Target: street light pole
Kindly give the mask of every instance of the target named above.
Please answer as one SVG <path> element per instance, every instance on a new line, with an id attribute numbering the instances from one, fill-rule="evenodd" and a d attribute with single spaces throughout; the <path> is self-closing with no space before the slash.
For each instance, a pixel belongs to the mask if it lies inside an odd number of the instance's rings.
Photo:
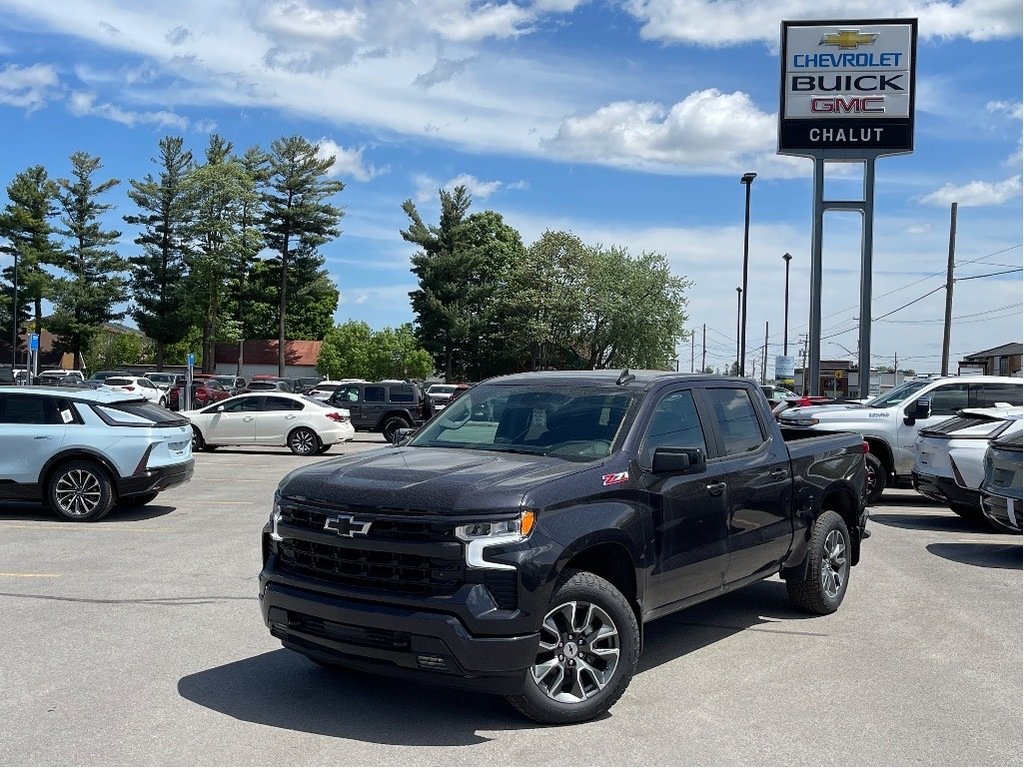
<path id="1" fill-rule="evenodd" d="M 742 293 L 742 313 L 740 336 L 740 355 L 739 372 L 740 376 L 745 376 L 745 368 L 744 361 L 746 350 L 746 344 L 748 280 L 749 245 L 750 201 L 751 186 L 757 174 L 753 172 L 748 172 L 743 175 L 740 180 L 745 186 L 744 244 L 743 252 Z"/>
<path id="2" fill-rule="evenodd" d="M 740 353 L 740 348 L 741 344 L 740 339 L 741 309 L 741 304 L 743 293 L 743 287 L 737 287 L 737 338 L 736 347 L 737 375 L 739 375 L 742 368 Z"/>
<path id="3" fill-rule="evenodd" d="M 784 356 L 788 356 L 788 324 L 789 302 L 789 286 L 790 262 L 793 257 L 787 252 L 782 255 L 785 262 L 785 278 L 784 321 Z"/>

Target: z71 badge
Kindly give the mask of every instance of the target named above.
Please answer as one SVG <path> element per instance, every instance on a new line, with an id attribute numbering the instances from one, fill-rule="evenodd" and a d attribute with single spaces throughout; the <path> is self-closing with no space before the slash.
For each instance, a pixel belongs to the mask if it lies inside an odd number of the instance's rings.
<path id="1" fill-rule="evenodd" d="M 602 476 L 603 484 L 604 487 L 627 483 L 629 479 L 628 471 L 621 472 L 610 474 L 606 474 Z"/>

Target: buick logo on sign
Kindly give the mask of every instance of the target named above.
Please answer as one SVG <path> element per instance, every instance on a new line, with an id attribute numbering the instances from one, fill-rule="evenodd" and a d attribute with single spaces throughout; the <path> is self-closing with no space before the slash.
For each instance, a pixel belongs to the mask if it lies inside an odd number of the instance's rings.
<path id="1" fill-rule="evenodd" d="M 351 538 L 356 535 L 367 535 L 372 524 L 372 521 L 359 521 L 348 515 L 338 515 L 325 519 L 324 530 L 335 532 L 338 536 Z"/>

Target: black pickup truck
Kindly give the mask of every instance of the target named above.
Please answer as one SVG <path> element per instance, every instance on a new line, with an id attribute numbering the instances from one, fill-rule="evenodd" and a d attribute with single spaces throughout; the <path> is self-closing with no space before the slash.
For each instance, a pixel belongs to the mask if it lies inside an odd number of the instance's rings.
<path id="1" fill-rule="evenodd" d="M 795 605 L 819 615 L 838 609 L 867 532 L 864 507 L 865 447 L 860 435 L 841 433 L 786 441 L 757 385 L 742 379 L 677 373 L 588 371 L 517 374 L 478 384 L 399 445 L 301 467 L 282 480 L 264 533 L 259 595 L 264 621 L 282 643 L 324 666 L 344 666 L 417 680 L 504 694 L 516 709 L 542 723 L 585 721 L 607 710 L 624 693 L 638 663 L 643 623 L 781 572 Z"/>

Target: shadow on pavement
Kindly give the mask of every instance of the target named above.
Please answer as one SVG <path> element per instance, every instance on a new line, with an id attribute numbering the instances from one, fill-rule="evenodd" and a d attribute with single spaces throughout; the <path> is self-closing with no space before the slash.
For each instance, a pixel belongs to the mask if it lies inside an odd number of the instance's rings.
<path id="1" fill-rule="evenodd" d="M 159 518 L 175 511 L 177 507 L 168 505 L 154 504 L 139 506 L 124 505 L 115 507 L 99 521 L 84 523 L 65 521 L 41 503 L 33 502 L 0 502 L 0 522 L 20 520 L 65 522 L 70 525 L 99 526 Z"/>
<path id="2" fill-rule="evenodd" d="M 996 533 L 984 523 L 974 523 L 959 516 L 951 511 L 936 514 L 926 513 L 913 514 L 905 513 L 870 513 L 870 522 L 893 527 L 915 530 L 928 530 L 946 532 L 971 533 Z"/>
<path id="3" fill-rule="evenodd" d="M 1022 546 L 1018 544 L 978 543 L 935 543 L 927 545 L 926 549 L 931 553 L 948 560 L 981 567 L 1022 570 Z"/>

